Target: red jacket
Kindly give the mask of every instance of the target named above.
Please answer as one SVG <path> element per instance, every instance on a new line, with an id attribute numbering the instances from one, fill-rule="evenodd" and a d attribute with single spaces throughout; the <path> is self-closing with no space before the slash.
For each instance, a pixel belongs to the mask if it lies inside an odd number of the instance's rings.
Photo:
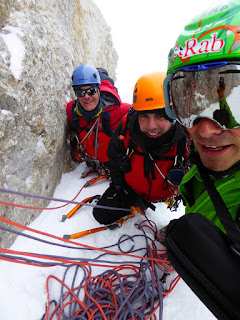
<path id="1" fill-rule="evenodd" d="M 172 185 L 169 180 L 164 180 L 169 170 L 174 166 L 174 160 L 163 161 L 161 160 L 156 160 L 153 168 L 156 179 L 154 180 L 151 173 L 147 179 L 144 173 L 144 158 L 142 150 L 138 147 L 136 148 L 139 154 L 134 152 L 130 158 L 131 166 L 131 171 L 125 174 L 125 180 L 127 184 L 131 186 L 134 191 L 145 199 L 151 202 L 160 201 L 166 200 L 167 198 L 178 194 L 178 186 Z M 177 152 L 177 146 L 176 144 L 170 148 L 172 149 L 163 156 L 170 157 L 175 157 Z M 124 139 L 125 148 L 127 145 L 127 139 Z M 159 169 L 161 172 L 160 174 Z"/>
<path id="2" fill-rule="evenodd" d="M 67 114 L 69 125 L 69 132 L 75 131 L 80 143 L 82 140 L 81 146 L 85 153 L 92 158 L 96 159 L 103 163 L 108 162 L 107 150 L 111 135 L 115 130 L 123 116 L 128 112 L 130 105 L 122 102 L 114 86 L 107 80 L 102 80 L 100 88 L 100 94 L 103 106 L 103 110 L 100 114 L 89 121 L 86 119 L 78 115 L 75 110 L 75 104 L 77 100 L 71 101 L 67 104 Z M 72 152 L 77 147 L 74 143 L 70 145 L 72 146 Z M 94 126 L 93 131 L 89 134 L 89 130 Z M 97 137 L 95 136 L 97 131 Z"/>
<path id="3" fill-rule="evenodd" d="M 179 153 L 179 149 L 181 149 L 181 156 L 183 156 L 186 163 L 188 156 L 188 150 L 186 140 L 179 124 L 177 122 L 173 128 L 174 132 L 169 142 L 159 146 L 159 151 L 155 151 L 155 157 L 154 161 L 151 160 L 149 155 L 144 148 L 144 143 L 138 139 L 138 143 L 134 125 L 137 120 L 136 111 L 131 114 L 128 114 L 129 121 L 127 126 L 126 123 L 127 116 L 124 117 L 121 124 L 120 123 L 111 139 L 108 151 L 110 169 L 112 182 L 116 185 L 123 185 L 126 183 L 139 195 L 146 200 L 153 202 L 166 200 L 167 198 L 178 194 L 178 186 L 172 184 L 166 177 L 169 170 L 173 168 L 176 155 Z M 148 175 L 145 171 L 146 165 L 149 169 Z M 142 147 L 140 147 L 140 142 L 142 142 Z M 124 133 L 124 128 L 126 129 Z"/>

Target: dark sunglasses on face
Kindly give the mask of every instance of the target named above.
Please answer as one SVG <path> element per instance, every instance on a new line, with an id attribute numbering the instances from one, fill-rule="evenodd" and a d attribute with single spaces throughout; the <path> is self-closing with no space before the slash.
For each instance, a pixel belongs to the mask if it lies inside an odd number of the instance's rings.
<path id="1" fill-rule="evenodd" d="M 77 96 L 83 98 L 81 97 L 85 97 L 86 92 L 89 96 L 95 95 L 98 90 L 98 88 L 96 87 L 91 87 L 87 89 L 78 89 L 76 92 L 76 94 Z"/>

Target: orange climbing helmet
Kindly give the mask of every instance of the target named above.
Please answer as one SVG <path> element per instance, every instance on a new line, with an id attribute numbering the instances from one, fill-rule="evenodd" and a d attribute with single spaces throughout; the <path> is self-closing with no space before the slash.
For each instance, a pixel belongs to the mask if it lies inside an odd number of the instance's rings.
<path id="1" fill-rule="evenodd" d="M 137 111 L 143 111 L 159 109 L 165 108 L 164 96 L 163 91 L 163 82 L 166 76 L 166 74 L 162 72 L 153 72 L 155 73 L 146 74 L 140 77 L 136 83 L 134 88 L 133 95 L 133 109 Z"/>

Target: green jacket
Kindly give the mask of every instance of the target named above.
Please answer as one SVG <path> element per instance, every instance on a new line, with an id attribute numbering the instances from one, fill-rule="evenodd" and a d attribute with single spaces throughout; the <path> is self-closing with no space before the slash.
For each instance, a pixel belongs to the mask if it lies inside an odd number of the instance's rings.
<path id="1" fill-rule="evenodd" d="M 215 210 L 212 202 L 204 186 L 196 165 L 193 166 L 186 174 L 182 180 L 180 187 L 180 192 L 186 202 L 186 208 L 185 213 L 201 213 L 210 220 L 218 227 L 225 232 L 225 230 L 218 217 Z M 212 175 L 211 178 L 214 182 L 215 186 L 226 205 L 231 215 L 235 221 L 240 204 L 240 171 L 236 171 L 228 176 L 217 180 Z"/>

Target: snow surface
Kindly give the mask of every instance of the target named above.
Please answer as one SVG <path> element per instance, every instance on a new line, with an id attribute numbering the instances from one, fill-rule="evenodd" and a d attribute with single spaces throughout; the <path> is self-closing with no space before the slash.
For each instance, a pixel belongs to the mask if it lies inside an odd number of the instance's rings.
<path id="1" fill-rule="evenodd" d="M 25 265 L 3 261 L 0 261 L 0 281 L 1 285 L 0 298 L 0 320 L 40 320 L 45 312 L 47 300 L 46 285 L 46 280 L 49 275 L 53 275 L 62 280 L 66 268 L 61 266 L 47 267 L 41 267 Z M 73 203 L 63 207 L 63 203 L 52 201 L 47 208 L 62 207 L 62 208 L 51 210 L 43 210 L 40 215 L 29 227 L 58 236 L 62 238 L 64 234 L 70 234 L 101 226 L 94 218 L 92 214 L 92 207 L 84 206 L 69 219 L 62 222 L 62 216 L 67 214 L 74 206 Z M 202 319 L 207 320 L 216 319 L 181 279 L 170 294 L 164 299 L 163 310 L 163 319 L 166 320 L 198 320 Z M 145 219 L 137 213 L 136 217 L 129 220 L 123 224 L 119 229 L 102 231 L 73 241 L 96 247 L 103 247 L 116 243 L 123 234 L 133 235 L 141 233 L 134 225 Z M 57 187 L 54 194 L 54 198 L 72 200 L 86 182 L 95 177 L 94 173 L 87 178 L 81 178 L 82 173 L 87 169 L 86 164 L 79 164 L 75 170 L 71 172 L 63 174 L 60 184 Z M 79 257 L 79 251 L 55 246 L 39 242 L 20 236 L 19 235 L 10 249 L 26 252 L 30 252 L 70 257 Z M 159 229 L 171 220 L 180 217 L 184 212 L 184 208 L 182 204 L 176 212 L 171 212 L 164 203 L 159 203 L 155 212 L 149 209 L 147 211 L 147 217 L 155 222 Z M 103 193 L 109 184 L 109 180 L 104 179 L 86 188 L 83 188 L 76 201 L 80 201 L 90 196 Z M 49 283 L 50 298 L 58 299 L 60 292 L 60 284 L 52 279 Z M 90 258 L 95 256 L 97 252 L 89 251 L 81 252 L 81 256 Z M 101 274 L 107 268 L 93 267 L 92 271 L 94 275 Z M 65 281 L 70 287 L 72 279 L 71 272 Z M 120 260 L 124 261 L 129 260 L 129 258 L 120 256 Z M 47 237 L 36 235 L 44 240 Z M 27 230 L 23 234 L 32 234 Z M 29 214 L 27 208 L 25 214 Z M 112 251 L 117 251 L 115 247 Z"/>

